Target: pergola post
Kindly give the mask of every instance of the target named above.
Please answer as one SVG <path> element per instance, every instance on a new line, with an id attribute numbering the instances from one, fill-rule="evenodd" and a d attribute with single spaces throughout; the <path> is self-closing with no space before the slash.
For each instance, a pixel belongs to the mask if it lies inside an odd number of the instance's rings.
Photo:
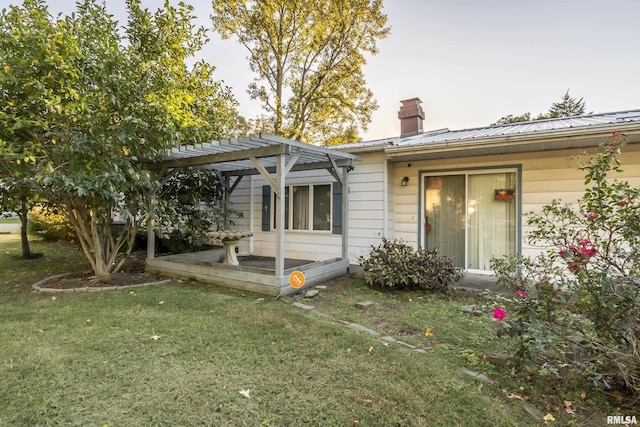
<path id="1" fill-rule="evenodd" d="M 349 186 L 348 175 L 349 167 L 343 167 L 342 170 L 343 171 L 342 176 L 342 259 L 349 259 L 348 250 L 349 246 L 348 237 L 349 223 L 348 225 L 349 217 L 348 219 Z"/>
<path id="2" fill-rule="evenodd" d="M 285 244 L 284 216 L 285 214 L 285 179 L 286 173 L 285 156 L 281 154 L 276 156 L 276 184 L 278 188 L 276 199 L 276 237 L 275 270 L 275 276 L 280 277 L 284 276 L 285 254 L 284 250 Z"/>
<path id="3" fill-rule="evenodd" d="M 224 199 L 223 204 L 224 202 L 223 210 L 224 230 L 228 230 L 230 226 L 229 215 L 230 194 L 231 190 L 230 183 L 230 179 L 228 175 L 224 175 L 223 187 L 224 195 Z"/>

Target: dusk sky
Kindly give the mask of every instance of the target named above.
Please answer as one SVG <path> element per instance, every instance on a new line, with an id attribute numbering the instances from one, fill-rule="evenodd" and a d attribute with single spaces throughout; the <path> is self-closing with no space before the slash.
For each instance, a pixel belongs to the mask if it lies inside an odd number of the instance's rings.
<path id="1" fill-rule="evenodd" d="M 455 129 L 486 126 L 505 115 L 531 112 L 532 116 L 544 112 L 569 89 L 572 96 L 585 99 L 588 112 L 609 112 L 640 108 L 640 0 L 543 0 L 531 1 L 509 0 L 386 0 L 385 7 L 392 34 L 378 43 L 380 54 L 369 58 L 365 70 L 368 87 L 372 90 L 379 104 L 366 134 L 362 135 L 366 140 L 399 135 L 398 110 L 402 99 L 420 97 L 426 114 L 425 130 L 444 128 Z M 261 113 L 260 104 L 249 99 L 245 89 L 255 76 L 248 71 L 247 51 L 233 39 L 222 41 L 217 34 L 210 32 L 211 41 L 202 53 L 202 58 L 216 67 L 216 78 L 232 88 L 242 115 L 250 119 Z M 198 24 L 210 28 L 210 0 L 186 0 L 195 7 Z M 121 22 L 126 22 L 125 0 L 106 0 L 107 8 Z M 69 12 L 74 8 L 71 0 L 48 0 L 51 12 Z M 153 10 L 162 5 L 164 1 L 142 0 L 143 6 Z M 17 4 L 14 0 L 0 0 L 0 5 Z"/>

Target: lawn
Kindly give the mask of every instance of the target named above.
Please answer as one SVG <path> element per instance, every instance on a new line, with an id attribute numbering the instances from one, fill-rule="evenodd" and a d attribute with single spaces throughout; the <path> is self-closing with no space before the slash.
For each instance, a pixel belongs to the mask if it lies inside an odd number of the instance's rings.
<path id="1" fill-rule="evenodd" d="M 139 426 L 157 425 L 312 426 L 524 426 L 541 424 L 523 409 L 528 390 L 512 380 L 508 369 L 493 366 L 482 360 L 482 352 L 504 350 L 505 342 L 496 338 L 495 325 L 488 316 L 475 317 L 459 312 L 459 305 L 475 301 L 477 297 L 461 294 L 437 297 L 420 294 L 384 294 L 367 289 L 358 279 L 346 277 L 333 283 L 315 299 L 303 301 L 334 317 L 362 324 L 426 350 L 422 353 L 351 329 L 332 319 L 292 306 L 292 298 L 271 299 L 190 282 L 174 281 L 169 284 L 108 292 L 53 295 L 33 292 L 30 285 L 46 275 L 87 268 L 80 251 L 72 246 L 33 242 L 33 252 L 44 252 L 44 258 L 21 261 L 17 235 L 0 235 L 0 335 L 0 425 Z M 562 399 L 576 399 L 574 394 L 555 398 L 556 406 L 538 408 L 554 414 L 558 424 L 576 421 L 563 413 Z M 579 419 L 586 424 L 604 425 L 604 415 L 594 417 L 586 402 L 574 404 L 590 410 Z M 494 383 L 483 383 L 462 372 L 464 366 L 496 379 Z M 352 304 L 365 299 L 374 302 L 370 308 L 361 311 Z"/>

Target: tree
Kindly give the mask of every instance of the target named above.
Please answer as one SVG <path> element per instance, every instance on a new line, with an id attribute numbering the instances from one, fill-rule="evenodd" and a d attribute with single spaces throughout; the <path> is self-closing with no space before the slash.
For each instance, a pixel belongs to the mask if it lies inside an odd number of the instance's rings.
<path id="1" fill-rule="evenodd" d="M 577 99 L 569 95 L 569 91 L 568 89 L 559 102 L 553 103 L 549 110 L 548 115 L 547 113 L 548 118 L 555 118 L 577 116 L 585 114 L 585 103 L 582 97 L 578 101 Z"/>
<path id="2" fill-rule="evenodd" d="M 209 240 L 206 234 L 211 228 L 224 229 L 229 215 L 225 208 L 223 186 L 215 172 L 209 169 L 196 169 L 191 167 L 182 169 L 167 180 L 158 192 L 157 219 L 163 235 L 169 238 L 173 253 L 178 246 L 184 246 L 185 250 L 191 251 L 200 249 Z M 171 242 L 171 240 L 178 240 L 178 242 Z"/>
<path id="3" fill-rule="evenodd" d="M 582 97 L 578 100 L 577 100 L 569 95 L 569 91 L 568 89 L 559 102 L 553 103 L 547 113 L 541 113 L 532 119 L 530 113 L 528 112 L 518 116 L 511 115 L 504 116 L 497 121 L 491 124 L 491 126 L 530 121 L 535 120 L 542 120 L 554 118 L 577 116 L 592 113 L 585 113 L 585 103 Z"/>
<path id="4" fill-rule="evenodd" d="M 251 98 L 262 101 L 263 107 L 271 117 L 275 134 L 307 142 L 340 140 L 339 135 L 353 135 L 354 124 L 365 130 L 377 105 L 371 91 L 367 89 L 362 68 L 366 62 L 364 53 L 378 53 L 376 42 L 388 36 L 387 17 L 382 10 L 382 0 L 353 0 L 348 2 L 324 0 L 268 0 L 259 2 L 246 0 L 213 0 L 213 27 L 225 40 L 233 36 L 249 51 L 249 68 L 257 74 L 256 81 L 248 87 Z"/>
<path id="5" fill-rule="evenodd" d="M 10 177 L 4 177 L 0 182 L 0 218 L 2 211 L 7 211 L 15 213 L 20 220 L 21 226 L 20 231 L 21 239 L 22 257 L 28 259 L 34 256 L 31 251 L 27 233 L 28 219 L 28 213 L 35 205 L 39 200 L 39 195 L 35 188 L 35 183 L 31 178 L 13 179 Z"/>
<path id="6" fill-rule="evenodd" d="M 491 126 L 497 125 L 501 125 L 513 123 L 530 121 L 531 119 L 531 113 L 527 112 L 521 115 L 517 116 L 515 116 L 510 114 L 506 116 L 504 116 L 495 122 L 490 124 L 492 125 Z"/>
<path id="7" fill-rule="evenodd" d="M 154 14 L 140 8 L 140 0 L 127 0 L 129 19 L 122 35 L 118 30 L 117 23 L 96 0 L 78 2 L 74 15 L 52 18 L 42 0 L 25 0 L 22 6 L 14 6 L 0 16 L 0 60 L 5 74 L 2 83 L 3 112 L 0 116 L 0 138 L 3 142 L 2 155 L 12 164 L 29 159 L 31 177 L 39 186 L 49 202 L 61 207 L 67 214 L 85 254 L 98 278 L 106 281 L 112 272 L 117 271 L 132 247 L 137 228 L 145 208 L 145 196 L 157 181 L 138 159 L 154 160 L 167 148 L 189 141 L 219 137 L 230 127 L 235 103 L 229 92 L 212 79 L 213 68 L 201 61 L 190 68 L 185 63 L 206 41 L 204 29 L 193 27 L 192 7 L 181 4 L 176 9 L 168 3 Z M 113 215 L 118 214 L 127 222 L 120 233 L 115 236 L 112 229 Z"/>

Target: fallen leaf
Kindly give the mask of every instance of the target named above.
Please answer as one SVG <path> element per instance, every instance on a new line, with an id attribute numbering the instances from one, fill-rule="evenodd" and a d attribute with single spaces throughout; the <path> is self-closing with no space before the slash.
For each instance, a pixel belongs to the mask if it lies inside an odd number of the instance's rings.
<path id="1" fill-rule="evenodd" d="M 623 397 L 620 391 L 615 391 L 611 393 L 616 399 L 619 402 L 617 403 L 621 403 L 623 401 Z"/>
<path id="2" fill-rule="evenodd" d="M 569 414 L 575 414 L 575 410 L 572 409 L 568 407 L 566 408 L 565 409 L 566 413 Z"/>
<path id="3" fill-rule="evenodd" d="M 586 392 L 582 392 L 580 395 L 580 396 L 582 399 L 586 399 L 587 395 L 586 396 Z"/>
<path id="4" fill-rule="evenodd" d="M 261 425 L 266 426 L 270 424 L 270 421 L 267 419 L 266 419 L 262 421 Z"/>
<path id="5" fill-rule="evenodd" d="M 159 301 L 158 305 L 159 304 L 161 305 L 164 304 L 164 301 Z"/>
<path id="6" fill-rule="evenodd" d="M 429 337 L 433 335 L 433 329 L 429 327 L 427 327 L 425 333 L 426 336 Z"/>
<path id="7" fill-rule="evenodd" d="M 563 403 L 566 408 L 568 408 L 572 406 L 572 402 L 570 401 L 564 400 Z"/>
<path id="8" fill-rule="evenodd" d="M 87 319 L 86 322 L 88 324 L 92 323 L 92 319 Z"/>
<path id="9" fill-rule="evenodd" d="M 509 394 L 507 397 L 507 398 L 512 399 L 525 400 L 522 396 L 514 394 Z"/>
<path id="10" fill-rule="evenodd" d="M 53 301 L 57 300 L 57 297 L 56 296 L 52 296 L 51 299 Z"/>
<path id="11" fill-rule="evenodd" d="M 159 340 L 161 337 L 157 335 L 154 335 L 149 338 L 155 341 Z"/>
<path id="12" fill-rule="evenodd" d="M 250 398 L 250 389 L 246 389 L 246 390 L 241 389 L 239 392 L 239 393 L 247 398 Z"/>
<path id="13" fill-rule="evenodd" d="M 543 417 L 544 423 L 545 424 L 549 423 L 547 422 L 550 421 L 554 421 L 556 420 L 554 416 L 550 413 L 548 413 Z"/>
<path id="14" fill-rule="evenodd" d="M 483 384 L 481 383 L 476 387 L 479 393 L 480 391 L 481 393 L 483 386 Z"/>
<path id="15" fill-rule="evenodd" d="M 373 346 L 370 346 L 368 349 L 368 353 L 371 354 L 373 350 Z"/>
<path id="16" fill-rule="evenodd" d="M 368 399 L 363 399 L 361 400 L 363 404 L 371 404 L 372 402 L 372 400 Z"/>
<path id="17" fill-rule="evenodd" d="M 384 342 L 383 345 L 388 347 L 389 345 L 389 343 L 388 342 Z"/>
<path id="18" fill-rule="evenodd" d="M 355 425 L 359 424 L 359 420 L 355 420 L 355 419 L 351 421 L 352 426 L 353 425 Z"/>

